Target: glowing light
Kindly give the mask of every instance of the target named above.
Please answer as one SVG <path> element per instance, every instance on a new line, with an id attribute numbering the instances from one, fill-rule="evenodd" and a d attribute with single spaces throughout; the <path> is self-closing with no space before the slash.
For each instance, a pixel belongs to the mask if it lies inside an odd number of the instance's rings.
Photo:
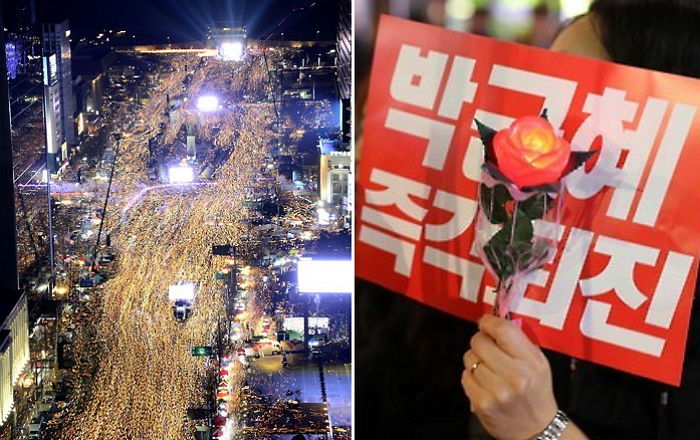
<path id="1" fill-rule="evenodd" d="M 58 297 L 62 297 L 63 296 L 69 292 L 69 290 L 67 286 L 56 286 L 53 290 L 53 292 L 54 296 Z"/>
<path id="2" fill-rule="evenodd" d="M 239 41 L 230 42 L 222 43 L 219 47 L 219 55 L 223 60 L 228 61 L 239 61 L 243 58 L 244 50 L 243 43 Z"/>
<path id="3" fill-rule="evenodd" d="M 590 0 L 563 0 L 561 2 L 560 19 L 566 19 L 577 16 L 583 14 L 587 12 L 590 4 Z"/>
<path id="4" fill-rule="evenodd" d="M 318 208 L 317 212 L 318 216 L 318 221 L 319 225 L 329 225 L 330 223 L 330 213 L 324 209 L 322 208 Z"/>
<path id="5" fill-rule="evenodd" d="M 473 15 L 475 7 L 473 3 L 467 1 L 461 0 L 448 0 L 445 6 L 445 11 L 448 16 L 453 19 L 462 21 L 467 20 Z"/>
<path id="6" fill-rule="evenodd" d="M 191 301 L 194 299 L 195 295 L 194 284 L 192 283 L 184 283 L 186 284 L 173 285 L 169 286 L 169 290 L 168 297 L 170 301 L 184 300 Z"/>
<path id="7" fill-rule="evenodd" d="M 353 268 L 351 260 L 318 260 L 302 259 L 297 262 L 298 284 L 298 291 L 304 293 L 348 293 L 352 292 L 353 280 Z"/>
<path id="8" fill-rule="evenodd" d="M 197 107 L 200 111 L 207 112 L 212 112 L 218 110 L 219 106 L 218 99 L 216 96 L 202 96 L 198 98 Z"/>
<path id="9" fill-rule="evenodd" d="M 301 238 L 303 240 L 309 240 L 313 239 L 313 235 L 311 231 L 304 231 L 301 235 L 300 239 Z"/>
<path id="10" fill-rule="evenodd" d="M 170 183 L 188 183 L 194 181 L 194 173 L 192 168 L 188 166 L 179 166 L 175 167 L 171 167 L 169 170 L 169 179 Z"/>
<path id="11" fill-rule="evenodd" d="M 22 380 L 22 385 L 24 388 L 28 388 L 32 386 L 34 382 L 32 377 L 29 375 L 28 375 L 23 379 Z"/>

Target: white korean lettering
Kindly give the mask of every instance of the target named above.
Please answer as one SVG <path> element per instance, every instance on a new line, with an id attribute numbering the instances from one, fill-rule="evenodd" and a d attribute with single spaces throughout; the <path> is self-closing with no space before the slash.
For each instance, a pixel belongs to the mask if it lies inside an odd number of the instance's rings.
<path id="1" fill-rule="evenodd" d="M 454 125 L 449 124 L 400 110 L 390 108 L 385 122 L 385 127 L 391 129 L 416 137 L 427 140 L 427 144 L 422 163 L 425 167 L 441 170 L 444 168 L 445 162 L 452 140 L 455 128 Z"/>
<path id="2" fill-rule="evenodd" d="M 449 241 L 463 234 L 469 227 L 472 223 L 478 208 L 478 203 L 474 200 L 443 191 L 438 189 L 433 204 L 436 207 L 453 213 L 452 219 L 441 225 L 431 224 L 425 224 L 425 239 L 440 242 Z"/>
<path id="3" fill-rule="evenodd" d="M 677 308 L 680 297 L 684 287 L 687 282 L 693 262 L 693 257 L 671 251 L 668 256 L 652 299 L 645 320 L 646 323 L 668 329 Z"/>
<path id="4" fill-rule="evenodd" d="M 651 226 L 655 225 L 671 181 L 673 177 L 680 155 L 684 146 L 697 111 L 697 107 L 683 104 L 676 104 L 668 124 L 655 161 L 652 167 L 639 203 L 634 219 L 635 223 Z"/>
<path id="5" fill-rule="evenodd" d="M 589 114 L 572 139 L 571 144 L 576 150 L 588 150 L 597 138 L 602 136 L 602 145 L 594 167 L 589 173 L 582 166 L 570 174 L 566 179 L 567 190 L 573 196 L 579 199 L 587 199 L 595 195 L 605 186 L 615 186 L 620 180 L 621 171 L 617 166 L 623 146 L 625 142 L 624 122 L 631 122 L 634 118 L 638 105 L 625 99 L 626 91 L 610 88 L 605 88 L 603 95 L 589 94 L 585 102 L 583 111 Z"/>
<path id="6" fill-rule="evenodd" d="M 361 225 L 359 236 L 359 241 L 391 254 L 395 257 L 394 264 L 394 272 L 409 277 L 413 263 L 416 245 L 388 234 L 382 232 L 365 225 Z"/>
<path id="7" fill-rule="evenodd" d="M 475 96 L 478 84 L 470 81 L 476 61 L 474 59 L 455 56 L 452 65 L 443 96 L 440 105 L 438 113 L 440 116 L 456 120 L 458 119 L 463 103 L 471 103 Z"/>
<path id="8" fill-rule="evenodd" d="M 460 297 L 471 302 L 477 302 L 479 289 L 482 279 L 484 271 L 484 266 L 470 261 L 466 259 L 443 251 L 430 246 L 426 246 L 423 258 L 424 262 L 461 277 L 460 292 Z"/>
<path id="9" fill-rule="evenodd" d="M 559 129 L 562 125 L 569 111 L 570 106 L 577 87 L 577 82 L 556 77 L 537 73 L 511 67 L 499 65 L 494 65 L 489 81 L 490 85 L 517 91 L 527 94 L 545 97 L 542 106 L 537 113 L 544 109 L 548 110 L 548 118 L 554 128 Z"/>
<path id="10" fill-rule="evenodd" d="M 436 100 L 448 58 L 447 54 L 434 51 L 428 51 L 427 56 L 421 56 L 421 48 L 414 46 L 402 44 L 390 86 L 391 97 L 398 101 L 427 109 L 432 109 Z"/>
<path id="11" fill-rule="evenodd" d="M 599 236 L 594 249 L 598 253 L 609 255 L 610 259 L 605 269 L 594 277 L 580 281 L 583 296 L 597 296 L 612 291 L 629 307 L 636 310 L 648 299 L 636 286 L 634 276 L 635 268 L 638 263 L 652 266 L 656 264 L 659 253 L 658 249 L 605 236 Z"/>
<path id="12" fill-rule="evenodd" d="M 417 241 L 420 239 L 421 231 L 421 227 L 420 225 L 397 217 L 387 213 L 372 208 L 368 206 L 364 206 L 362 209 L 361 220 L 364 222 L 369 223 L 395 233 L 412 239 Z"/>
<path id="13" fill-rule="evenodd" d="M 612 308 L 610 304 L 595 300 L 589 300 L 586 304 L 583 315 L 580 322 L 580 331 L 586 336 L 592 339 L 605 342 L 649 355 L 659 357 L 661 354 L 665 345 L 665 340 L 660 338 L 608 323 L 608 319 Z"/>
<path id="14" fill-rule="evenodd" d="M 370 178 L 370 182 L 384 186 L 384 190 L 373 190 L 367 189 L 365 192 L 366 203 L 378 206 L 390 206 L 395 205 L 403 212 L 414 220 L 421 221 L 427 213 L 427 209 L 421 206 L 410 198 L 413 196 L 422 199 L 428 199 L 431 189 L 429 185 L 376 168 L 371 171 Z"/>

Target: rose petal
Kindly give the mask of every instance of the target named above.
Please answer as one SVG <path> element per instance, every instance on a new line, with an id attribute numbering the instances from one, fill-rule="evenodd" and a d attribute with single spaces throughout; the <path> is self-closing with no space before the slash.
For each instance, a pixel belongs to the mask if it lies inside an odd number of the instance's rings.
<path id="1" fill-rule="evenodd" d="M 571 148 L 568 142 L 556 136 L 550 123 L 542 117 L 531 117 L 517 118 L 508 129 L 499 131 L 495 136 L 493 142 L 494 150 L 500 171 L 518 187 L 527 187 L 558 182 L 570 156 Z M 542 144 L 535 147 L 525 138 L 534 136 L 541 138 Z M 552 145 L 546 145 L 549 141 Z"/>

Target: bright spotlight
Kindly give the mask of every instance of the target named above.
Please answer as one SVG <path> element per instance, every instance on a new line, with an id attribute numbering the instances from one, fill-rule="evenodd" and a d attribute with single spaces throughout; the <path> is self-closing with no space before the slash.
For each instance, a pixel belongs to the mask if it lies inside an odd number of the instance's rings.
<path id="1" fill-rule="evenodd" d="M 222 43 L 219 47 L 219 54 L 222 59 L 226 61 L 239 61 L 243 58 L 244 50 L 243 43 L 239 41 L 231 42 Z"/>
<path id="2" fill-rule="evenodd" d="M 192 168 L 188 166 L 178 166 L 169 168 L 169 179 L 170 183 L 188 183 L 194 181 L 194 173 Z"/>
<path id="3" fill-rule="evenodd" d="M 207 112 L 211 112 L 216 111 L 219 107 L 218 98 L 215 96 L 203 96 L 198 98 L 197 107 L 200 111 Z"/>
<path id="4" fill-rule="evenodd" d="M 195 295 L 194 284 L 192 283 L 185 283 L 187 284 L 171 285 L 169 287 L 169 292 L 168 297 L 170 301 L 174 301 L 183 300 L 190 301 L 194 300 Z"/>

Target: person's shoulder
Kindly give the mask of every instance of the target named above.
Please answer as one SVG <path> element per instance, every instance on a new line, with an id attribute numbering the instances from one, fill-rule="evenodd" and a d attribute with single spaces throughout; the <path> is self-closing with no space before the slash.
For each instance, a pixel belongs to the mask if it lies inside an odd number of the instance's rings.
<path id="1" fill-rule="evenodd" d="M 601 40 L 598 30 L 598 23 L 595 14 L 589 13 L 573 21 L 568 27 L 561 31 L 554 41 L 551 48 L 554 51 L 593 58 L 605 60 L 610 60 L 610 57 Z"/>

